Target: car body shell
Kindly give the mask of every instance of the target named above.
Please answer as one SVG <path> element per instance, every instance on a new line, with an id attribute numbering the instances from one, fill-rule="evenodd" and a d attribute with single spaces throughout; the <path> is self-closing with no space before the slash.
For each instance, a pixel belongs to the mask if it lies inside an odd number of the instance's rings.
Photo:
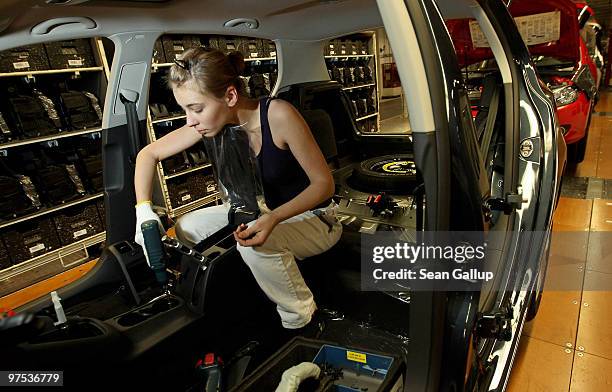
<path id="1" fill-rule="evenodd" d="M 128 126 L 125 113 L 118 99 L 121 89 L 129 87 L 141 95 L 137 110 L 140 126 L 145 127 L 147 93 L 146 82 L 150 76 L 150 60 L 155 40 L 165 32 L 212 33 L 221 34 L 229 32 L 222 24 L 239 14 L 264 15 L 259 29 L 238 32 L 276 40 L 279 60 L 279 83 L 274 91 L 299 83 L 328 80 L 323 57 L 323 41 L 360 30 L 384 26 L 394 47 L 400 76 L 406 89 L 424 81 L 410 79 L 427 71 L 423 90 L 406 92 L 413 128 L 415 162 L 423 175 L 427 198 L 426 230 L 487 231 L 491 225 L 487 217 L 488 201 L 496 198 L 513 205 L 500 230 L 506 235 L 499 249 L 498 276 L 495 289 L 486 293 L 468 292 L 457 295 L 435 292 L 413 293 L 410 305 L 410 337 L 411 351 L 408 355 L 406 389 L 419 390 L 473 389 L 487 381 L 489 390 L 503 390 L 507 384 L 530 301 L 539 291 L 546 267 L 553 214 L 560 190 L 560 180 L 565 164 L 565 147 L 550 91 L 540 83 L 531 59 L 517 29 L 504 27 L 514 22 L 502 1 L 463 2 L 459 8 L 454 1 L 439 2 L 424 0 L 407 2 L 392 0 L 368 1 L 356 0 L 342 2 L 310 2 L 308 6 L 289 7 L 282 1 L 259 3 L 225 2 L 214 8 L 204 2 L 170 2 L 165 6 L 125 6 L 123 15 L 104 2 L 64 7 L 47 5 L 29 8 L 22 16 L 5 8 L 11 20 L 0 40 L 3 49 L 29 43 L 76 37 L 108 36 L 115 42 L 115 53 L 104 110 L 105 197 L 109 243 L 131 240 L 134 232 L 133 189 L 132 185 L 135 131 Z M 460 66 L 463 57 L 472 55 L 471 51 L 461 52 L 449 35 L 443 18 L 446 8 L 456 18 L 466 18 L 474 8 L 495 34 L 497 55 L 502 60 L 503 92 L 506 102 L 503 127 L 499 131 L 506 141 L 504 149 L 505 162 L 501 189 L 493 189 L 475 135 L 469 102 Z M 166 332 L 175 334 L 191 325 L 197 317 L 190 313 L 154 330 L 124 335 L 129 358 L 135 357 L 157 343 L 163 344 Z M 479 311 L 493 313 L 511 306 L 513 313 L 510 341 L 497 338 L 480 339 L 472 335 Z M 77 19 L 84 8 L 98 27 L 90 30 L 63 28 L 55 35 L 31 38 L 30 32 L 42 19 L 70 16 Z M 85 288 L 96 284 L 105 268 L 113 262 L 111 254 L 84 279 L 61 290 L 61 297 L 76 299 Z M 47 298 L 23 306 L 22 311 L 38 312 L 50 307 Z M 533 154 L 520 159 L 519 148 L 528 139 L 534 147 Z M 337 22 L 334 13 L 345 8 L 348 18 Z M 385 141 L 384 137 L 364 138 L 361 142 Z M 407 25 L 414 29 L 409 35 L 400 34 Z M 134 73 L 128 82 L 121 77 L 129 71 Z M 191 10 L 187 16 L 179 3 Z M 498 357 L 497 362 L 488 361 L 493 355 Z M 472 350 L 476 339 L 480 347 Z"/>

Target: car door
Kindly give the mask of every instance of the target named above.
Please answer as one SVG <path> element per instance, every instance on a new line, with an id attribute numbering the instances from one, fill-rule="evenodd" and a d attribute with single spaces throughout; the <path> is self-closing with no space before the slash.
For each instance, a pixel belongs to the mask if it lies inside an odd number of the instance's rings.
<path id="1" fill-rule="evenodd" d="M 461 215 L 469 218 L 463 224 L 463 228 L 482 230 L 481 201 L 481 192 L 479 188 L 479 177 L 483 172 L 474 156 L 477 152 L 474 136 L 463 128 L 461 105 L 460 76 L 450 40 L 435 4 L 429 1 L 406 2 L 400 1 L 379 1 L 378 5 L 394 54 L 407 103 L 413 134 L 415 162 L 423 174 L 427 204 L 425 230 L 442 232 L 451 230 L 459 225 L 458 215 L 453 213 L 453 205 L 460 203 L 466 207 Z M 445 327 L 448 296 L 446 292 L 416 291 L 411 294 L 410 327 L 411 349 L 408 366 L 412 375 L 407 380 L 406 390 L 437 390 L 455 382 L 456 375 L 448 373 L 441 365 L 448 356 L 449 343 L 444 348 L 444 342 L 454 334 Z M 477 300 L 477 296 L 466 292 L 457 302 L 468 304 Z M 466 344 L 457 343 L 455 347 L 467 348 Z M 454 177 L 451 172 L 462 173 L 461 177 Z M 460 145 L 457 141 L 465 141 L 468 146 Z M 459 362 L 465 364 L 466 354 Z M 457 370 L 466 367 L 458 365 Z M 468 109 L 464 104 L 463 111 Z"/>
<path id="2" fill-rule="evenodd" d="M 399 74 L 403 82 L 414 81 L 414 75 L 408 75 L 409 59 L 402 58 L 398 45 L 409 46 L 408 33 L 392 26 L 408 23 L 400 21 L 406 9 L 417 31 L 419 48 L 410 50 L 413 54 L 419 50 L 425 59 L 430 97 L 436 97 L 435 87 L 458 100 L 430 100 L 438 114 L 456 112 L 456 117 L 434 117 L 436 126 L 444 122 L 445 129 L 435 128 L 437 144 L 419 134 L 423 128 L 415 127 L 415 156 L 419 166 L 419 150 L 447 147 L 453 162 L 438 161 L 438 165 L 447 165 L 451 170 L 447 176 L 453 195 L 450 199 L 438 199 L 450 204 L 448 229 L 482 230 L 486 227 L 497 234 L 498 243 L 489 249 L 496 274 L 496 281 L 478 296 L 462 295 L 450 302 L 445 312 L 442 307 L 436 307 L 436 293 L 416 293 L 414 305 L 418 307 L 418 295 L 430 310 L 418 308 L 431 317 L 430 321 L 413 323 L 414 339 L 429 340 L 427 347 L 419 346 L 419 356 L 427 351 L 430 366 L 418 385 L 421 389 L 462 385 L 460 374 L 435 366 L 441 358 L 449 358 L 449 346 L 460 347 L 459 340 L 453 341 L 453 331 L 448 329 L 436 336 L 436 327 L 443 328 L 444 323 L 438 320 L 453 317 L 449 309 L 476 302 L 478 310 L 486 314 L 507 313 L 508 336 L 490 336 L 481 339 L 480 349 L 496 353 L 497 359 L 488 365 L 494 385 L 504 385 L 512 360 L 512 354 L 517 346 L 529 296 L 540 272 L 541 262 L 545 258 L 558 174 L 556 123 L 550 98 L 541 88 L 517 29 L 508 29 L 513 23 L 502 2 L 484 2 L 470 5 L 471 17 L 477 19 L 494 52 L 500 68 L 504 101 L 504 120 L 500 130 L 504 142 L 502 174 L 494 180 L 485 176 L 487 163 L 478 151 L 470 118 L 465 89 L 453 89 L 452 81 L 461 86 L 462 80 L 457 65 L 448 60 L 448 49 L 452 50 L 446 30 L 438 24 L 441 17 L 435 4 L 424 1 L 417 4 L 412 2 L 379 5 L 390 40 L 394 47 Z M 494 225 L 475 210 L 477 205 L 489 210 L 504 208 L 503 219 Z M 436 176 L 428 175 L 432 189 L 427 189 L 427 197 L 445 188 L 442 182 L 433 180 Z M 438 2 L 440 9 L 451 14 L 461 7 L 449 2 Z M 454 201 L 462 200 L 467 209 L 458 214 L 453 212 Z M 470 354 L 466 351 L 455 355 L 453 360 Z M 414 106 L 408 99 L 411 121 Z M 444 335 L 444 347 L 438 340 Z M 457 194 L 466 195 L 463 201 Z M 515 317 L 508 315 L 512 308 Z M 443 227 L 438 219 L 438 230 Z M 534 235 L 534 230 L 540 230 L 539 235 Z"/>

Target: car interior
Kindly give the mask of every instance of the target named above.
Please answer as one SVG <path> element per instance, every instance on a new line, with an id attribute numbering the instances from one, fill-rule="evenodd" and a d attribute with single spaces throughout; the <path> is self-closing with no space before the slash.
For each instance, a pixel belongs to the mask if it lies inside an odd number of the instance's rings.
<path id="1" fill-rule="evenodd" d="M 202 272 L 198 258 L 178 252 L 169 252 L 168 269 L 178 278 L 173 295 L 164 295 L 143 258 L 141 249 L 130 240 L 108 245 L 95 269 L 71 286 L 61 290 L 62 304 L 70 323 L 68 328 L 59 331 L 53 325 L 55 312 L 45 299 L 26 307 L 36 314 L 36 330 L 22 329 L 23 336 L 13 338 L 28 341 L 13 358 L 21 365 L 76 367 L 89 359 L 121 368 L 170 373 L 176 381 L 176 372 L 183 372 L 185 385 L 198 381 L 189 371 L 204 352 L 214 352 L 226 359 L 225 367 L 240 366 L 243 370 L 225 382 L 232 386 L 286 342 L 276 338 L 282 334 L 280 320 L 274 306 L 261 291 L 237 251 L 231 228 L 225 228 L 195 247 L 205 258 L 209 268 Z M 360 259 L 361 234 L 384 230 L 397 232 L 398 237 L 412 236 L 423 227 L 424 197 L 412 157 L 410 136 L 376 140 L 374 151 L 362 151 L 364 144 L 358 142 L 358 132 L 351 116 L 348 99 L 336 81 L 297 83 L 278 95 L 296 106 L 305 118 L 334 173 L 339 219 L 344 223 L 344 233 L 340 242 L 328 252 L 299 262 L 299 266 L 321 309 L 331 319 L 320 339 L 387 353 L 404 363 L 407 350 L 407 330 L 409 313 L 409 293 L 361 292 Z M 382 161 L 397 166 L 398 175 L 386 182 L 387 172 L 379 172 Z M 367 205 L 368 196 L 382 193 L 388 196 L 372 208 Z M 251 390 L 266 390 L 272 386 L 254 385 Z M 166 352 L 165 360 L 159 361 L 160 352 Z M 126 336 L 133 343 L 125 346 Z M 56 355 L 62 352 L 59 364 Z"/>

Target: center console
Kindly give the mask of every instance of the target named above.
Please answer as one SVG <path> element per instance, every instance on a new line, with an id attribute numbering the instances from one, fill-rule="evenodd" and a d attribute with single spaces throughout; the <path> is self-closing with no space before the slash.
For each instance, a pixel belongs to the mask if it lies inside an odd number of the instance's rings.
<path id="1" fill-rule="evenodd" d="M 98 368 L 115 366 L 129 368 L 128 363 L 145 363 L 150 360 L 164 362 L 152 353 L 159 350 L 193 350 L 200 346 L 188 343 L 191 335 L 183 332 L 192 329 L 201 331 L 199 337 L 204 336 L 205 326 L 199 326 L 206 312 L 205 301 L 207 288 L 214 270 L 233 254 L 230 250 L 235 242 L 227 241 L 227 235 L 214 243 L 202 244 L 205 249 L 200 258 L 169 250 L 167 269 L 172 285 L 164 290 L 156 281 L 150 269 L 145 262 L 140 248 L 127 241 L 108 246 L 94 269 L 75 285 L 58 290 L 60 301 L 55 301 L 55 310 L 48 296 L 29 304 L 29 309 L 20 309 L 19 319 L 10 320 L 14 326 L 0 320 L 0 333 L 4 354 L 0 362 L 8 361 L 4 367 L 18 369 L 33 366 L 40 368 L 78 369 L 86 374 L 96 371 L 94 367 L 89 367 L 88 363 L 95 363 Z M 62 317 L 56 310 L 62 308 Z"/>

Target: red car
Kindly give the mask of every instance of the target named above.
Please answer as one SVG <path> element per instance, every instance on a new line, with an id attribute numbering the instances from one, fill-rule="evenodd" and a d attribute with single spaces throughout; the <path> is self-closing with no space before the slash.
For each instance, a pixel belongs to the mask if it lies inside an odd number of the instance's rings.
<path id="1" fill-rule="evenodd" d="M 568 147 L 568 160 L 575 163 L 581 162 L 584 158 L 592 109 L 597 90 L 596 83 L 597 68 L 590 57 L 585 43 L 580 35 L 581 24 L 579 20 L 584 7 L 578 5 L 570 0 L 514 0 L 509 9 L 515 20 L 532 55 L 541 78 L 554 93 L 559 121 Z"/>
<path id="2" fill-rule="evenodd" d="M 597 91 L 596 82 L 597 69 L 580 34 L 581 23 L 586 22 L 585 16 L 592 14 L 589 7 L 578 7 L 572 0 L 513 0 L 509 9 L 531 54 L 541 80 L 554 94 L 560 126 L 568 147 L 568 161 L 575 163 L 581 162 L 584 158 L 592 109 Z M 467 19 L 446 20 L 447 27 L 453 40 L 459 63 L 464 69 L 472 105 L 472 113 L 478 129 L 479 112 L 483 109 L 481 98 L 483 83 L 481 76 L 491 69 L 496 67 L 491 50 L 487 44 L 475 43 L 470 30 L 473 27 Z"/>

